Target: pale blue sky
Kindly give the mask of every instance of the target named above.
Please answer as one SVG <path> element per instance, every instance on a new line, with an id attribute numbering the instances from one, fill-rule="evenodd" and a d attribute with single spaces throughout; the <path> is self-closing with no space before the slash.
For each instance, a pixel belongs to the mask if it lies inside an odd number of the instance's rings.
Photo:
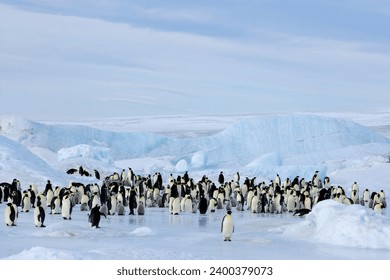
<path id="1" fill-rule="evenodd" d="M 288 1 L 260 0 L 175 1 L 81 0 L 28 0 L 14 1 L 0 0 L 0 90 L 1 114 L 12 114 L 40 120 L 65 120 L 152 115 L 251 113 L 309 111 L 357 111 L 390 106 L 390 1 L 375 0 L 317 1 L 304 0 Z"/>

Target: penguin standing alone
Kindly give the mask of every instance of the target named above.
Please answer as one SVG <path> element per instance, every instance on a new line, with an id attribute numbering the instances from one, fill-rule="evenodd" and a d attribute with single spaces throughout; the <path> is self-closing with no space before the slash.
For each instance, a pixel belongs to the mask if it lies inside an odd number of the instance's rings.
<path id="1" fill-rule="evenodd" d="M 101 217 L 102 214 L 105 218 L 107 218 L 106 214 L 100 211 L 100 207 L 97 203 L 91 210 L 88 219 L 89 222 L 91 227 L 101 228 L 99 226 L 99 225 Z"/>
<path id="2" fill-rule="evenodd" d="M 44 225 L 45 217 L 45 211 L 40 200 L 38 198 L 37 205 L 34 210 L 34 223 L 36 227 L 47 227 Z"/>
<path id="3" fill-rule="evenodd" d="M 231 241 L 231 237 L 234 231 L 234 225 L 232 215 L 231 217 L 232 211 L 228 210 L 226 214 L 223 218 L 221 224 L 221 231 L 225 242 L 226 241 Z"/>

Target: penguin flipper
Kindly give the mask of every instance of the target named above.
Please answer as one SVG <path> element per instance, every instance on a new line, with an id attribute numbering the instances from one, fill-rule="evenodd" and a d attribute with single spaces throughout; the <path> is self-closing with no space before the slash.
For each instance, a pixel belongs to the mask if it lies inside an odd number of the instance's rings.
<path id="1" fill-rule="evenodd" d="M 225 215 L 222 220 L 221 225 L 221 233 L 223 230 L 223 224 L 226 217 L 226 215 Z"/>

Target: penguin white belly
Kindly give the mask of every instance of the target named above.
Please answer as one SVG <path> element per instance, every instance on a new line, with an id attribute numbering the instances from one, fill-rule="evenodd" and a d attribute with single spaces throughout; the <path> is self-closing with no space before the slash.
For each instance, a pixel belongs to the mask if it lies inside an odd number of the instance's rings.
<path id="1" fill-rule="evenodd" d="M 281 196 L 279 195 L 277 195 L 274 200 L 274 206 L 275 210 L 274 208 L 275 213 L 280 214 L 282 213 L 282 211 Z"/>
<path id="2" fill-rule="evenodd" d="M 80 204 L 84 204 L 88 205 L 89 199 L 88 195 L 84 194 L 85 195 L 82 195 L 80 200 Z"/>
<path id="3" fill-rule="evenodd" d="M 71 206 L 70 199 L 68 198 L 64 199 L 63 200 L 62 205 L 61 212 L 63 219 L 67 219 L 70 220 L 71 218 Z"/>
<path id="4" fill-rule="evenodd" d="M 259 200 L 258 196 L 253 196 L 250 202 L 250 206 L 251 204 L 250 208 L 253 214 L 254 213 L 258 213 L 258 204 Z"/>
<path id="5" fill-rule="evenodd" d="M 23 198 L 22 206 L 23 204 L 22 211 L 25 212 L 29 212 L 29 211 L 31 208 L 31 203 L 30 196 L 26 195 Z"/>
<path id="6" fill-rule="evenodd" d="M 52 199 L 53 199 L 54 195 L 52 191 L 50 190 L 49 190 L 46 195 L 46 206 L 49 207 L 50 207 Z"/>
<path id="7" fill-rule="evenodd" d="M 178 215 L 180 211 L 180 199 L 178 196 L 176 199 L 175 197 L 172 203 L 172 214 L 174 215 Z"/>
<path id="8" fill-rule="evenodd" d="M 209 200 L 209 204 L 208 208 L 210 211 L 211 212 L 215 212 L 217 204 L 217 202 L 215 198 L 213 198 Z"/>
<path id="9" fill-rule="evenodd" d="M 185 200 L 184 211 L 187 212 L 192 212 L 192 200 L 188 198 Z"/>
<path id="10" fill-rule="evenodd" d="M 38 197 L 39 201 L 40 200 L 42 208 L 43 207 L 47 206 L 47 203 L 46 196 L 42 195 L 44 194 L 39 194 Z"/>
<path id="11" fill-rule="evenodd" d="M 59 214 L 61 213 L 61 209 L 60 202 L 59 198 L 56 198 L 54 201 L 54 205 L 52 209 L 52 214 Z"/>
<path id="12" fill-rule="evenodd" d="M 6 207 L 5 208 L 5 224 L 8 226 L 15 226 L 16 216 L 15 209 L 12 203 L 8 203 Z"/>
<path id="13" fill-rule="evenodd" d="M 222 227 L 222 234 L 225 241 L 231 241 L 231 238 L 234 230 L 234 226 L 232 217 L 230 215 L 226 215 L 224 219 L 223 218 Z"/>
<path id="14" fill-rule="evenodd" d="M 293 212 L 296 210 L 295 207 L 296 209 L 295 204 L 296 206 L 295 197 L 292 195 L 290 195 L 287 200 L 287 211 L 289 212 Z"/>
<path id="15" fill-rule="evenodd" d="M 115 214 L 117 211 L 117 201 L 115 196 L 112 196 L 111 199 L 111 208 L 109 210 L 109 215 L 115 215 Z"/>
<path id="16" fill-rule="evenodd" d="M 384 208 L 382 203 L 377 203 L 373 208 L 374 212 L 378 214 L 383 214 L 383 208 Z"/>
<path id="17" fill-rule="evenodd" d="M 99 196 L 97 195 L 93 195 L 92 201 L 91 208 L 96 207 L 94 206 L 99 205 Z"/>
<path id="18" fill-rule="evenodd" d="M 304 208 L 307 209 L 311 210 L 312 208 L 311 203 L 311 199 L 310 197 L 306 197 L 304 201 Z"/>
<path id="19" fill-rule="evenodd" d="M 45 218 L 44 208 L 41 206 L 39 206 L 34 209 L 34 223 L 36 227 L 46 227 L 43 225 Z"/>

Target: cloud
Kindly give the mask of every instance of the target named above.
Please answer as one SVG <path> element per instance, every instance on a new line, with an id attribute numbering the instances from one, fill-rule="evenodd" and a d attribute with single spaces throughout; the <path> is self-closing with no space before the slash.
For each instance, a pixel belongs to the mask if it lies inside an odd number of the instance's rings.
<path id="1" fill-rule="evenodd" d="M 127 23 L 112 22 L 100 19 L 25 11 L 0 4 L 0 15 L 2 19 L 0 53 L 0 83 L 7 96 L 25 94 L 33 95 L 38 100 L 48 93 L 66 95 L 69 100 L 79 100 L 97 106 L 96 113 L 109 109 L 112 115 L 141 114 L 145 112 L 144 108 L 121 109 L 104 107 L 107 102 L 119 104 L 131 102 L 135 107 L 146 106 L 148 112 L 162 114 L 175 112 L 208 113 L 233 113 L 280 110 L 314 108 L 318 110 L 325 106 L 356 104 L 361 106 L 376 105 L 375 101 L 388 102 L 390 59 L 388 46 L 380 43 L 326 38 L 319 36 L 299 35 L 276 30 L 252 29 L 250 39 L 231 37 L 203 35 L 187 31 L 169 31 Z M 175 21 L 187 20 L 212 21 L 211 16 L 207 15 L 203 18 L 196 12 L 185 20 L 186 9 L 166 10 L 158 8 L 149 11 L 151 17 L 154 12 L 157 18 Z M 61 111 L 65 103 L 51 105 Z M 339 100 L 351 100 L 341 104 Z M 2 93 L 1 102 L 6 101 Z"/>
<path id="2" fill-rule="evenodd" d="M 172 7 L 168 9 L 164 7 L 152 8 L 138 7 L 133 8 L 136 13 L 145 18 L 154 20 L 173 21 L 184 22 L 207 23 L 215 21 L 212 13 L 211 14 L 209 9 L 189 8 L 190 9 L 182 8 L 178 8 Z"/>

